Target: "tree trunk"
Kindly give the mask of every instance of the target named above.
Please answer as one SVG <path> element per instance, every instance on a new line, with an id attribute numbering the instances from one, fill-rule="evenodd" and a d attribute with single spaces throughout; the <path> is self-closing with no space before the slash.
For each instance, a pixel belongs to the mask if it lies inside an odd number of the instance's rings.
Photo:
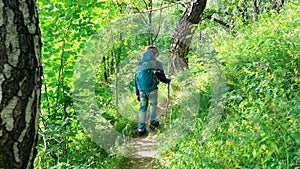
<path id="1" fill-rule="evenodd" d="M 107 64 L 106 66 L 107 62 L 106 64 L 106 58 L 105 53 L 102 58 L 103 66 L 103 72 L 104 82 L 108 82 L 108 76 L 109 72 L 107 72 Z"/>
<path id="2" fill-rule="evenodd" d="M 259 14 L 258 5 L 258 4 L 257 0 L 254 0 L 253 3 L 254 6 L 253 7 L 254 12 L 253 13 L 253 20 L 255 21 L 259 20 L 258 19 L 257 15 Z"/>
<path id="3" fill-rule="evenodd" d="M 152 9 L 153 7 L 152 0 L 150 0 L 148 4 L 148 9 L 146 10 L 149 10 L 148 17 L 148 34 L 149 38 L 148 41 L 148 45 L 153 45 L 153 34 L 152 29 L 153 31 L 152 25 L 153 27 L 152 22 Z"/>
<path id="4" fill-rule="evenodd" d="M 188 58 L 187 56 L 189 52 L 189 49 L 194 32 L 201 19 L 201 17 L 206 6 L 206 4 L 207 0 L 190 0 L 187 4 L 186 9 L 183 15 L 177 24 L 173 33 L 169 50 L 169 66 L 168 64 L 169 75 L 173 75 L 177 72 L 183 70 L 188 69 Z"/>
<path id="5" fill-rule="evenodd" d="M 272 9 L 274 9 L 278 12 L 279 12 L 281 8 L 284 4 L 284 0 L 273 0 L 272 2 L 273 6 Z"/>
<path id="6" fill-rule="evenodd" d="M 10 169 L 21 168 L 19 169 L 33 168 L 33 162 L 36 154 L 37 134 L 40 110 L 39 108 L 40 100 L 41 74 L 42 70 L 41 65 L 41 46 L 40 33 L 37 13 L 34 0 L 6 0 L 0 2 L 0 27 L 1 31 L 0 40 L 0 113 L 0 168 Z"/>

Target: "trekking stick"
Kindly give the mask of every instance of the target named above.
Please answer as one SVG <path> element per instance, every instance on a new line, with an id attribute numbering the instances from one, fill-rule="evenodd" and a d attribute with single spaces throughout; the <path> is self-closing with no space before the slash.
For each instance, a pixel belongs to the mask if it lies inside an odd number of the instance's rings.
<path id="1" fill-rule="evenodd" d="M 170 95 L 170 83 L 168 83 L 168 103 L 169 105 Z"/>
<path id="2" fill-rule="evenodd" d="M 167 114 L 170 100 L 170 84 L 169 82 L 167 87 L 168 91 L 167 101 L 166 112 L 166 116 L 167 118 Z"/>

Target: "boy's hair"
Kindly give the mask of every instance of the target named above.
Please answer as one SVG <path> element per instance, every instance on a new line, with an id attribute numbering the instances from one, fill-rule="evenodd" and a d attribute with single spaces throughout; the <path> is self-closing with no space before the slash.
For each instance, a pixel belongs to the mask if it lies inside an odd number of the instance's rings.
<path id="1" fill-rule="evenodd" d="M 145 49 L 151 51 L 156 58 L 159 54 L 158 48 L 154 46 L 149 46 Z"/>

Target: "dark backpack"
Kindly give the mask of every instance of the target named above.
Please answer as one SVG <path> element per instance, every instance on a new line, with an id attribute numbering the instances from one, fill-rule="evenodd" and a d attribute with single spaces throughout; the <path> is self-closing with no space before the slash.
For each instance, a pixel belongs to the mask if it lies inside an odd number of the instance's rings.
<path id="1" fill-rule="evenodd" d="M 157 88 L 157 86 L 159 83 L 159 81 L 156 75 L 155 76 L 156 69 L 156 65 L 157 61 L 155 60 L 149 60 L 151 61 L 141 62 L 138 67 L 135 75 L 135 79 L 137 83 L 138 90 L 144 92 L 148 93 Z"/>

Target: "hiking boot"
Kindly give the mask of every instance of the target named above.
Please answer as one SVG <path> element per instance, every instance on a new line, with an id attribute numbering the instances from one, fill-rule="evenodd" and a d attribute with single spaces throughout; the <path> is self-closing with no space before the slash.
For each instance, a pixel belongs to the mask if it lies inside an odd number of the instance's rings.
<path id="1" fill-rule="evenodd" d="M 138 136 L 142 136 L 146 133 L 146 129 L 142 131 L 138 131 Z"/>
<path id="2" fill-rule="evenodd" d="M 150 122 L 150 124 L 149 128 L 152 130 L 156 129 L 159 125 L 159 121 L 157 120 L 153 120 L 155 121 Z"/>

